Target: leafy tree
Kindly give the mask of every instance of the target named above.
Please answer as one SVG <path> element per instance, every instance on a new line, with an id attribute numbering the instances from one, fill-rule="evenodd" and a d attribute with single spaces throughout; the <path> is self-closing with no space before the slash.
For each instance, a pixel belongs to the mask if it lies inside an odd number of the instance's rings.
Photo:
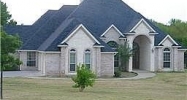
<path id="1" fill-rule="evenodd" d="M 127 63 L 132 55 L 133 55 L 132 49 L 129 47 L 128 42 L 123 43 L 125 44 L 121 44 L 119 45 L 117 50 L 118 52 L 120 64 L 119 69 L 121 71 L 125 71 Z"/>
<path id="2" fill-rule="evenodd" d="M 77 65 L 77 74 L 74 78 L 73 76 L 72 79 L 75 83 L 76 84 L 72 87 L 77 88 L 79 88 L 79 91 L 82 92 L 83 92 L 83 91 L 86 87 L 91 86 L 92 87 L 95 81 L 96 75 L 83 64 L 81 65 Z"/>
<path id="3" fill-rule="evenodd" d="M 4 31 L 1 31 L 0 36 L 1 34 L 0 40 L 1 38 L 1 66 L 2 66 L 4 70 L 9 69 L 11 69 L 11 67 L 14 67 L 21 64 L 21 63 L 18 58 L 15 58 L 13 54 L 14 54 L 17 49 L 21 46 L 21 41 L 20 41 L 18 36 L 14 36 L 6 34 Z"/>
<path id="4" fill-rule="evenodd" d="M 172 19 L 169 21 L 169 25 L 164 25 L 166 24 L 159 23 L 155 21 L 152 21 L 155 25 L 161 29 L 166 33 L 172 36 L 176 41 L 180 42 L 183 46 L 187 47 L 187 22 L 182 21 L 178 19 Z"/>
<path id="5" fill-rule="evenodd" d="M 7 11 L 7 7 L 6 3 L 4 3 L 0 1 L 1 5 L 1 30 L 0 34 L 1 46 L 1 68 L 2 66 L 1 70 L 5 69 L 3 70 L 13 69 L 11 68 L 21 64 L 22 63 L 18 60 L 20 59 L 15 58 L 13 54 L 14 54 L 17 49 L 21 46 L 21 42 L 18 36 L 16 36 L 8 35 L 4 30 L 3 32 L 3 27 L 6 25 L 16 25 L 17 23 L 12 19 L 11 18 L 11 14 Z"/>
<path id="6" fill-rule="evenodd" d="M 3 26 L 7 24 L 13 24 L 14 25 L 18 23 L 14 20 L 10 18 L 13 16 L 8 12 L 7 8 L 8 8 L 6 4 L 7 3 L 5 3 L 1 1 L 0 0 L 1 6 L 1 19 L 0 17 L 1 21 L 1 26 Z"/>

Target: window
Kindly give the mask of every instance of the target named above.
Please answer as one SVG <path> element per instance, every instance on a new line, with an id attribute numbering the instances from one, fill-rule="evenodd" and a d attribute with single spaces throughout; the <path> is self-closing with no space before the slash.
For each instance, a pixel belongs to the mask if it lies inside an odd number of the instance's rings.
<path id="1" fill-rule="evenodd" d="M 33 67 L 36 66 L 36 52 L 27 52 L 27 66 Z"/>
<path id="2" fill-rule="evenodd" d="M 85 58 L 84 56 L 85 60 L 84 61 L 87 68 L 90 69 L 91 65 L 91 53 L 89 49 L 88 49 L 86 50 L 85 51 Z"/>
<path id="3" fill-rule="evenodd" d="M 119 57 L 117 53 L 114 57 L 114 67 L 119 67 Z"/>
<path id="4" fill-rule="evenodd" d="M 70 52 L 70 63 L 69 67 L 70 65 L 69 71 L 71 72 L 75 72 L 76 66 L 76 50 L 75 49 L 71 49 Z"/>
<path id="5" fill-rule="evenodd" d="M 111 48 L 116 49 L 117 49 L 118 45 L 115 41 L 110 41 L 107 43 Z"/>
<path id="6" fill-rule="evenodd" d="M 170 59 L 171 52 L 169 48 L 165 48 L 163 52 L 163 67 L 166 68 L 170 68 L 170 66 L 171 60 L 170 62 L 171 58 Z"/>

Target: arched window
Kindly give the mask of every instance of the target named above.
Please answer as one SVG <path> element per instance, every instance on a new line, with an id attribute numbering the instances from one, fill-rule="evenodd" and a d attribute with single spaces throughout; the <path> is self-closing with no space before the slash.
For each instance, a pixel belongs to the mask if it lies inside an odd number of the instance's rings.
<path id="1" fill-rule="evenodd" d="M 85 53 L 84 58 L 84 62 L 87 68 L 90 69 L 91 67 L 91 51 L 89 49 L 85 50 L 85 51 L 84 55 Z"/>
<path id="2" fill-rule="evenodd" d="M 76 50 L 75 49 L 71 49 L 70 51 L 70 55 L 69 60 L 70 58 L 69 68 L 70 73 L 71 72 L 75 72 L 76 68 Z"/>
<path id="3" fill-rule="evenodd" d="M 110 41 L 107 43 L 111 48 L 116 49 L 117 49 L 118 45 L 115 41 Z"/>
<path id="4" fill-rule="evenodd" d="M 171 66 L 171 52 L 169 48 L 165 48 L 163 52 L 163 67 L 166 68 L 170 68 Z"/>

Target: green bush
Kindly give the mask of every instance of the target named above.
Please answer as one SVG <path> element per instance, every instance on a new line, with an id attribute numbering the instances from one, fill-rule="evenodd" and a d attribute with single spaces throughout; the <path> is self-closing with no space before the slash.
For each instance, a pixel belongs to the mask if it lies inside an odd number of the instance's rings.
<path id="1" fill-rule="evenodd" d="M 114 77 L 121 77 L 121 71 L 115 71 L 114 73 Z"/>
<path id="2" fill-rule="evenodd" d="M 72 79 L 75 83 L 76 84 L 72 86 L 75 88 L 79 88 L 79 91 L 82 92 L 86 87 L 91 86 L 92 87 L 95 81 L 96 75 L 83 64 L 81 65 L 77 65 L 77 74 L 74 78 L 73 76 Z"/>
<path id="3" fill-rule="evenodd" d="M 19 66 L 13 65 L 15 66 L 8 66 L 4 68 L 4 71 L 19 71 L 19 69 L 20 71 Z"/>

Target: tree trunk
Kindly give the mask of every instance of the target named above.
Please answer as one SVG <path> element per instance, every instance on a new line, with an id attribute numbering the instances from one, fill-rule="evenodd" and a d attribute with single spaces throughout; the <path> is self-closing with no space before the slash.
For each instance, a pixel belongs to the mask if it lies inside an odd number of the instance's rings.
<path id="1" fill-rule="evenodd" d="M 84 88 L 84 87 L 81 86 L 79 89 L 79 92 L 83 92 Z"/>

